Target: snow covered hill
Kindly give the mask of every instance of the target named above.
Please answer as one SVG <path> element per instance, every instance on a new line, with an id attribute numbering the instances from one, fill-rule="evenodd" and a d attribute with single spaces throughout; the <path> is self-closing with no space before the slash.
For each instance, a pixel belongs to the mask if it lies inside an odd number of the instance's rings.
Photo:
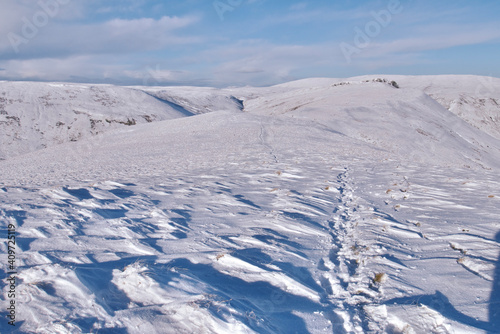
<path id="1" fill-rule="evenodd" d="M 201 109 L 208 111 L 224 109 L 241 109 L 241 103 L 230 96 L 219 96 L 216 89 L 190 88 L 191 96 L 189 106 L 177 91 L 184 93 L 189 89 L 183 88 L 142 89 L 131 87 L 120 87 L 108 85 L 93 85 L 25 82 L 0 82 L 0 159 L 19 155 L 47 147 L 71 141 L 75 141 L 110 130 L 140 124 L 189 116 L 199 113 Z"/>
<path id="2" fill-rule="evenodd" d="M 414 89 L 428 95 L 444 107 L 470 124 L 500 140 L 500 79 L 491 77 L 486 77 L 467 75 L 416 76 L 410 76 L 392 75 L 390 76 L 364 76 L 347 79 L 329 79 L 325 78 L 315 79 L 306 79 L 284 84 L 279 86 L 283 87 L 296 88 L 325 87 L 329 85 L 341 86 L 358 82 L 376 82 L 383 78 L 391 78 L 388 82 L 393 81 L 397 83 L 403 89 Z"/>
<path id="3" fill-rule="evenodd" d="M 436 76 L 408 77 L 401 76 L 394 78 L 402 83 L 406 87 L 412 87 L 423 91 L 453 113 L 477 128 L 500 140 L 500 79 L 491 77 L 471 76 Z"/>
<path id="4" fill-rule="evenodd" d="M 400 87 L 396 81 L 386 79 L 362 77 L 333 83 L 323 80 L 305 80 L 283 85 L 292 89 L 267 95 L 247 101 L 245 110 L 259 113 L 285 116 L 313 121 L 341 134 L 380 150 L 380 156 L 384 156 L 388 159 L 396 157 L 412 161 L 428 162 L 446 164 L 456 164 L 460 162 L 466 165 L 479 164 L 498 165 L 500 141 L 472 127 L 476 124 L 474 116 L 458 116 L 446 109 L 422 90 L 406 86 L 407 81 L 403 80 L 402 88 L 395 88 L 391 82 Z M 495 113 L 500 118 L 500 105 L 495 111 L 485 108 L 484 115 Z M 492 126 L 485 126 L 486 130 L 496 129 Z M 500 84 L 495 92 L 500 93 Z M 479 109 L 474 114 L 479 114 L 483 111 Z"/>
<path id="5" fill-rule="evenodd" d="M 16 298 L 9 297 L 10 284 L 1 280 L 2 319 L 7 319 L 7 303 L 16 302 L 16 327 L 0 321 L 0 333 L 496 333 L 500 327 L 500 181 L 500 141 L 496 133 L 499 110 L 494 108 L 500 89 L 493 84 L 482 90 L 474 82 L 499 82 L 494 79 L 475 77 L 424 77 L 374 76 L 345 79 L 310 79 L 264 88 L 125 87 L 95 86 L 117 99 L 116 106 L 99 106 L 90 87 L 81 89 L 77 104 L 90 115 L 119 120 L 136 119 L 134 127 L 122 124 L 55 145 L 54 128 L 47 126 L 43 137 L 51 144 L 36 150 L 33 134 L 43 121 L 42 87 L 50 91 L 53 106 L 61 106 L 56 118 L 69 123 L 65 89 L 49 84 L 33 84 L 32 92 L 15 87 L 27 83 L 2 83 L 6 96 L 13 100 L 21 91 L 31 110 L 21 114 L 21 102 L 9 103 L 8 116 L 16 110 L 25 118 L 17 135 L 32 139 L 25 153 L 0 161 L 0 229 L 6 237 L 8 229 L 16 231 Z M 2 243 L 1 277 L 8 277 L 7 244 Z M 486 100 L 475 109 L 452 107 L 462 98 L 466 101 Z M 1 145 L 4 152 L 13 152 L 9 141 Z M 157 115 L 155 123 L 139 115 Z"/>

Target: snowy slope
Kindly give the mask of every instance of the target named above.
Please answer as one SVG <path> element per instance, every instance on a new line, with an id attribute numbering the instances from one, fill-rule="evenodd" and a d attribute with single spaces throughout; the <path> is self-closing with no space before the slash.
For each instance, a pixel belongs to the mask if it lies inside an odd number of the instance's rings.
<path id="1" fill-rule="evenodd" d="M 394 81 L 403 89 L 415 89 L 428 95 L 445 108 L 475 127 L 500 140 L 500 78 L 465 75 L 418 76 L 403 76 L 399 75 L 381 76 L 375 76 L 371 75 L 342 79 L 318 78 L 300 80 L 275 86 L 280 88 L 284 87 L 297 89 L 325 87 L 330 85 L 341 86 L 348 84 L 384 79 L 389 82 Z"/>
<path id="2" fill-rule="evenodd" d="M 18 82 L 1 82 L 0 87 L 0 158 L 5 158 L 26 153 L 45 147 L 70 141 L 74 141 L 115 128 L 160 120 L 182 117 L 188 115 L 169 106 L 141 91 L 106 85 L 85 85 Z"/>
<path id="3" fill-rule="evenodd" d="M 449 75 L 447 76 L 391 76 L 392 80 L 399 82 L 402 87 L 413 88 L 420 90 L 427 94 L 453 113 L 475 127 L 500 140 L 500 79 L 489 77 L 458 75 Z"/>
<path id="4" fill-rule="evenodd" d="M 224 90 L 208 87 L 186 87 L 181 86 L 177 87 L 136 87 L 160 99 L 177 105 L 194 114 L 198 114 L 222 110 L 232 110 L 237 111 L 243 109 L 242 101 L 239 100 L 230 94 L 229 90 Z"/>
<path id="5" fill-rule="evenodd" d="M 381 79 L 387 82 L 379 82 L 378 78 L 363 77 L 338 82 L 332 80 L 328 82 L 322 79 L 303 80 L 289 84 L 281 85 L 293 89 L 272 93 L 272 103 L 268 95 L 247 101 L 245 105 L 247 111 L 311 120 L 346 136 L 380 149 L 379 155 L 388 159 L 396 156 L 405 160 L 425 162 L 431 161 L 435 164 L 456 164 L 461 162 L 465 165 L 479 164 L 498 165 L 500 141 L 474 128 L 474 124 L 467 122 L 474 117 L 464 119 L 447 110 L 420 89 L 411 88 L 396 88 L 390 84 L 393 79 Z M 500 116 L 500 108 L 495 113 Z M 491 111 L 487 108 L 485 114 Z"/>
<path id="6" fill-rule="evenodd" d="M 207 88 L 185 87 L 162 88 L 120 87 L 108 85 L 87 85 L 25 82 L 0 82 L 0 159 L 19 155 L 47 147 L 96 135 L 114 129 L 146 123 L 189 116 L 194 114 L 216 110 L 242 110 L 241 102 L 221 91 Z"/>
<path id="7" fill-rule="evenodd" d="M 342 79 L 311 79 L 265 88 L 238 88 L 222 90 L 203 88 L 142 88 L 148 93 L 197 115 L 124 127 L 0 161 L 0 223 L 5 233 L 9 223 L 17 226 L 17 326 L 13 329 L 6 321 L 0 322 L 0 333 L 407 333 L 496 333 L 500 327 L 500 245 L 499 140 L 471 124 L 473 116 L 453 114 L 435 97 L 460 95 L 456 78 L 419 78 L 418 86 L 405 85 L 405 77 L 379 82 L 373 77 Z M 2 316 L 5 320 L 9 286 L 2 279 Z M 3 259 L 0 273 L 4 278 L 9 270 Z M 427 80 L 433 94 L 422 84 Z M 389 84 L 396 79 L 399 89 Z M 150 113 L 146 107 L 136 112 Z M 1 253 L 8 252 L 4 242 Z"/>

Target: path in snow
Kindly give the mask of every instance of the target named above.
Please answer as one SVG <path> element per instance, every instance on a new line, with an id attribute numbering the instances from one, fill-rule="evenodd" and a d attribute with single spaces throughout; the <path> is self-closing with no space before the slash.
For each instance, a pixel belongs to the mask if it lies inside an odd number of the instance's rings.
<path id="1" fill-rule="evenodd" d="M 457 175 L 455 179 L 419 178 L 417 174 L 378 171 L 377 176 L 390 183 L 392 191 L 369 179 L 369 173 L 358 174 L 360 166 L 344 168 L 340 166 L 292 166 L 281 162 L 283 168 L 262 167 L 249 170 L 222 169 L 162 180 L 154 186 L 137 179 L 132 183 L 102 182 L 87 185 L 36 189 L 22 188 L 3 188 L 0 197 L 3 204 L 2 221 L 15 222 L 19 228 L 18 246 L 22 252 L 18 288 L 25 330 L 46 333 L 88 332 L 112 327 L 113 331 L 152 332 L 188 333 L 195 328 L 209 332 L 307 332 L 360 333 L 413 328 L 433 332 L 448 332 L 453 328 L 489 328 L 495 320 L 460 316 L 462 304 L 464 314 L 488 314 L 488 288 L 493 282 L 498 245 L 491 237 L 491 220 L 498 216 L 497 198 L 488 198 L 490 189 L 481 189 L 483 182 L 470 180 L 470 175 Z M 482 197 L 480 216 L 464 203 L 474 203 L 473 199 L 457 198 L 453 192 L 457 183 L 470 193 L 471 198 Z M 461 298 L 457 286 L 476 290 L 479 300 L 475 310 L 468 304 L 473 301 Z M 433 285 L 423 284 L 416 273 L 424 270 L 434 271 L 422 276 L 434 280 Z M 437 273 L 444 270 L 447 277 L 458 276 L 451 286 Z M 419 321 L 407 317 L 408 308 L 415 308 Z M 470 224 L 467 218 L 481 218 L 482 224 Z M 402 219 L 410 210 L 412 219 Z"/>
<path id="2" fill-rule="evenodd" d="M 142 312 L 151 309 L 166 315 L 175 310 L 180 313 L 177 317 L 155 317 L 150 326 L 157 326 L 166 321 L 172 332 L 189 330 L 183 327 L 193 310 L 199 312 L 198 325 L 206 331 L 211 312 L 221 318 L 214 330 L 228 329 L 228 323 L 262 332 L 308 331 L 312 328 L 328 328 L 334 315 L 332 304 L 320 299 L 323 289 L 310 269 L 330 245 L 330 236 L 327 219 L 334 209 L 338 192 L 335 177 L 326 179 L 313 170 L 309 173 L 298 168 L 288 168 L 284 170 L 261 170 L 250 173 L 237 173 L 221 170 L 198 176 L 189 176 L 166 180 L 155 186 L 103 182 L 82 187 L 60 187 L 31 190 L 26 188 L 5 188 L 1 195 L 4 203 L 11 201 L 2 212 L 2 219 L 16 222 L 21 232 L 18 245 L 23 251 L 19 290 L 26 306 L 26 330 L 42 330 L 36 323 L 52 324 L 45 331 L 69 330 L 79 327 L 84 331 L 106 326 L 129 327 L 123 321 L 141 323 Z M 56 321 L 61 318 L 67 319 L 64 325 Z M 64 315 L 68 307 L 72 310 L 70 316 Z M 307 315 L 305 320 L 294 313 Z"/>

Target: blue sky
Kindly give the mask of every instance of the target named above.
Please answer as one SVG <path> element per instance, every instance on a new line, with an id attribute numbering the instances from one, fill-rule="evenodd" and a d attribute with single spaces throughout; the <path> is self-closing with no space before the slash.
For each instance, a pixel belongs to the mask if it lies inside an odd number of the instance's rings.
<path id="1" fill-rule="evenodd" d="M 309 77 L 347 77 L 366 74 L 473 74 L 500 77 L 500 19 L 500 2 L 496 0 L 468 1 L 388 0 L 361 1 L 349 0 L 286 1 L 280 0 L 39 0 L 3 0 L 0 16 L 0 80 L 34 80 L 159 85 L 196 85 L 215 86 L 268 85 Z"/>

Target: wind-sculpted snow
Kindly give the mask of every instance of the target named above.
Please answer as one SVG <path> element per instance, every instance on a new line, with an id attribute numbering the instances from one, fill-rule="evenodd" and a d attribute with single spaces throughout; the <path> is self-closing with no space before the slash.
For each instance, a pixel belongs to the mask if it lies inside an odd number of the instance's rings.
<path id="1" fill-rule="evenodd" d="M 199 115 L 124 127 L 95 136 L 0 161 L 0 229 L 6 233 L 8 224 L 16 225 L 17 268 L 16 329 L 0 320 L 0 333 L 440 333 L 495 333 L 499 327 L 500 207 L 497 140 L 452 113 L 420 90 L 361 78 L 357 80 L 312 80 L 265 88 L 243 88 L 208 93 L 234 105 L 202 112 L 201 105 L 211 99 L 188 90 L 167 101 L 180 111 L 185 110 Z M 7 281 L 1 280 L 2 304 L 9 302 Z M 5 259 L 0 266 L 2 278 L 9 270 Z M 244 101 L 244 111 L 240 112 L 236 99 Z M 7 310 L 2 306 L 1 317 L 6 320 Z M 6 242 L 0 248 L 6 254 Z"/>

